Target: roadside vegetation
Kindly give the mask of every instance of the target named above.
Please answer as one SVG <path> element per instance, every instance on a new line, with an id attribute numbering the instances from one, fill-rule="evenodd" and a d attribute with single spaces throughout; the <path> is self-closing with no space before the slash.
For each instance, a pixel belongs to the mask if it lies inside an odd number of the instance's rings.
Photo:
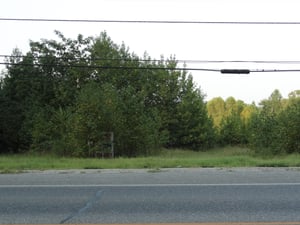
<path id="1" fill-rule="evenodd" d="M 149 172 L 155 171 L 156 172 L 163 168 L 192 168 L 201 167 L 205 168 L 216 167 L 224 168 L 241 167 L 296 167 L 300 166 L 300 154 L 290 154 L 278 156 L 265 157 L 265 156 L 254 155 L 252 151 L 246 148 L 234 147 L 226 147 L 203 152 L 197 152 L 189 150 L 161 150 L 157 155 L 146 157 L 125 158 L 123 157 L 110 159 L 62 157 L 46 155 L 39 156 L 37 155 L 26 155 L 22 154 L 14 155 L 0 155 L 0 173 L 26 172 L 26 170 L 47 170 L 51 169 L 55 170 L 78 169 L 149 169 Z"/>
<path id="2" fill-rule="evenodd" d="M 84 38 L 81 34 L 75 39 L 67 38 L 56 30 L 57 40 L 30 41 L 30 51 L 24 54 L 18 49 L 14 49 L 12 55 L 6 57 L 6 68 L 2 73 L 0 81 L 0 170 L 86 168 L 145 168 L 178 167 L 198 167 L 267 166 L 298 166 L 300 150 L 300 90 L 294 90 L 287 98 L 283 98 L 279 90 L 274 90 L 269 97 L 258 104 L 247 104 L 230 96 L 228 99 L 216 98 L 206 101 L 204 92 L 194 83 L 192 75 L 179 68 L 176 58 L 153 60 L 146 53 L 142 58 L 130 52 L 128 46 L 115 44 L 105 32 L 96 37 Z M 115 159 L 98 159 L 99 155 L 110 148 L 107 135 L 113 133 Z M 227 148 L 223 146 L 244 146 L 244 148 L 236 147 Z"/>

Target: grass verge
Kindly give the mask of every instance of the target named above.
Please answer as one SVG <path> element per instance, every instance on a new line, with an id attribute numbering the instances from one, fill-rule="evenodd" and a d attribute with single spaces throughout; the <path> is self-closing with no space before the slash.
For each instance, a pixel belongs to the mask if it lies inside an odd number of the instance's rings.
<path id="1" fill-rule="evenodd" d="M 280 156 L 266 157 L 255 156 L 249 149 L 237 147 L 227 147 L 210 150 L 205 152 L 195 152 L 187 150 L 162 150 L 159 155 L 148 157 L 126 158 L 104 159 L 88 158 L 66 158 L 51 156 L 14 155 L 0 155 L 0 173 L 21 172 L 25 170 L 47 170 L 52 169 L 56 170 L 63 169 L 115 169 L 146 168 L 150 169 L 165 168 L 178 168 L 182 167 L 186 168 L 197 167 L 296 167 L 300 166 L 300 154 L 296 154 Z"/>

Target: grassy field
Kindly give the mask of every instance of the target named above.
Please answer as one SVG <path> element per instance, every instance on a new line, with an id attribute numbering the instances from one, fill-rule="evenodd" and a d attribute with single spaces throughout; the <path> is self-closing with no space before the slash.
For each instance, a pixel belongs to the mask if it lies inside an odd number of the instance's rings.
<path id="1" fill-rule="evenodd" d="M 0 173 L 4 173 L 21 172 L 25 170 L 37 170 L 60 169 L 109 169 L 118 168 L 122 169 L 137 168 L 147 168 L 151 169 L 162 168 L 178 168 L 183 167 L 187 168 L 196 167 L 296 167 L 300 166 L 300 154 L 287 155 L 272 157 L 266 157 L 255 156 L 248 148 L 230 147 L 215 149 L 204 152 L 196 152 L 185 150 L 162 150 L 159 155 L 148 157 L 126 158 L 105 159 L 87 158 L 66 158 L 51 156 L 14 155 L 0 155 Z"/>

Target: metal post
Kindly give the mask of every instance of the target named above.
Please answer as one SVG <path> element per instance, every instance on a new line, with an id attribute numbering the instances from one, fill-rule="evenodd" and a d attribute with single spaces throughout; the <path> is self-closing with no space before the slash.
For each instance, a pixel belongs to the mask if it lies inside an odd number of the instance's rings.
<path id="1" fill-rule="evenodd" d="M 114 158 L 114 134 L 115 133 L 111 132 L 111 150 L 112 158 Z"/>

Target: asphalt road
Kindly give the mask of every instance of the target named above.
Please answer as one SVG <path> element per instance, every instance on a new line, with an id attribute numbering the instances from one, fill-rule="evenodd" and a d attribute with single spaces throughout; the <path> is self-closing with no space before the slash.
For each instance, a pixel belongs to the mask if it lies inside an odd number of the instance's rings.
<path id="1" fill-rule="evenodd" d="M 181 169 L 157 171 L 140 170 L 62 171 L 53 171 L 6 175 L 0 175 L 0 223 L 94 223 L 166 223 L 189 222 L 247 222 L 300 221 L 300 172 L 296 169 L 282 169 Z"/>

